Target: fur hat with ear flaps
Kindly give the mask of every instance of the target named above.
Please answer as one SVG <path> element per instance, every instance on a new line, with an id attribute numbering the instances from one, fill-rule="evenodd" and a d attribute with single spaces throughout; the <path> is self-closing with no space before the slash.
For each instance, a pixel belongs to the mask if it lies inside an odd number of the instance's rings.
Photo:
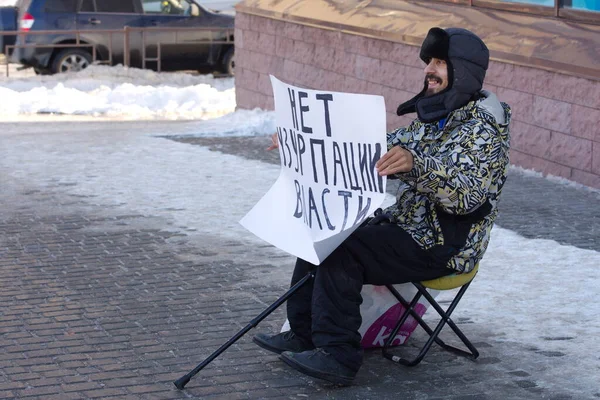
<path id="1" fill-rule="evenodd" d="M 461 28 L 453 28 L 443 29 L 435 27 L 431 28 L 421 47 L 420 57 L 426 64 L 433 58 L 446 60 L 448 68 L 448 87 L 441 92 L 425 97 L 425 93 L 427 89 L 427 83 L 418 95 L 398 107 L 397 114 L 402 115 L 416 111 L 419 118 L 422 122 L 434 122 L 446 117 L 451 112 L 467 104 L 482 88 L 489 60 L 489 50 L 482 40 L 472 32 Z"/>

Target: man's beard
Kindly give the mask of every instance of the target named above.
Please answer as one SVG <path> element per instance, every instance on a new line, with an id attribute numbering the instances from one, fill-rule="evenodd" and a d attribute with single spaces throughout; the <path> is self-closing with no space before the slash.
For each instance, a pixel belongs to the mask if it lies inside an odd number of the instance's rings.
<path id="1" fill-rule="evenodd" d="M 424 83 L 425 87 L 427 88 L 424 95 L 426 97 L 431 96 L 437 93 L 434 89 L 430 89 L 428 86 L 428 82 L 430 79 L 436 81 L 440 86 L 443 82 L 443 80 L 439 77 L 433 74 L 427 74 L 425 78 Z"/>

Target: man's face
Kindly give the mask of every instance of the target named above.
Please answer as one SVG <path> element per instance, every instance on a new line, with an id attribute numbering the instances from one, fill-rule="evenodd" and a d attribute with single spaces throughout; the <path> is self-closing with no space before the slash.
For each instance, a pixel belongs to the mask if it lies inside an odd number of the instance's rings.
<path id="1" fill-rule="evenodd" d="M 432 58 L 427 65 L 424 70 L 426 76 L 425 81 L 427 88 L 425 96 L 430 96 L 438 93 L 442 91 L 448 87 L 448 69 L 446 61 L 441 59 Z"/>

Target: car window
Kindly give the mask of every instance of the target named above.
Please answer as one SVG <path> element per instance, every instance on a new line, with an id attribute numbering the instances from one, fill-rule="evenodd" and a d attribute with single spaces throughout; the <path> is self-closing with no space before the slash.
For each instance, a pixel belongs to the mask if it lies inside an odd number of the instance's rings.
<path id="1" fill-rule="evenodd" d="M 172 15 L 189 15 L 190 11 L 190 3 L 184 0 L 143 0 L 143 8 L 145 13 L 159 14 Z"/>
<path id="2" fill-rule="evenodd" d="M 80 12 L 95 12 L 95 9 L 94 0 L 82 0 L 81 5 Z"/>
<path id="3" fill-rule="evenodd" d="M 101 0 L 96 2 L 97 12 L 110 13 L 134 13 L 135 11 L 133 0 Z"/>
<path id="4" fill-rule="evenodd" d="M 76 12 L 78 0 L 46 0 L 46 11 L 51 12 Z"/>

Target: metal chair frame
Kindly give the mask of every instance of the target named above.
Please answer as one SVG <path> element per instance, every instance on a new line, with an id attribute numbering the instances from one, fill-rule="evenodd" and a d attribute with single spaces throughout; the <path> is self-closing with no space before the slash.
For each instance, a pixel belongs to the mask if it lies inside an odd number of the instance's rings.
<path id="1" fill-rule="evenodd" d="M 456 325 L 450 317 L 456 307 L 472 281 L 472 280 L 462 286 L 447 309 L 445 311 L 432 296 L 424 285 L 419 282 L 413 282 L 413 285 L 417 288 L 417 292 L 409 304 L 392 285 L 385 285 L 401 304 L 406 309 L 387 339 L 382 349 L 382 353 L 385 358 L 400 364 L 411 367 L 420 363 L 431 347 L 434 342 L 446 350 L 468 358 L 474 360 L 479 356 L 479 352 L 466 336 Z M 429 338 L 416 357 L 411 360 L 392 354 L 389 349 L 400 328 L 411 315 L 428 334 Z M 440 316 L 441 320 L 433 330 L 414 309 L 421 297 L 425 297 L 427 300 Z M 447 344 L 438 337 L 443 328 L 447 323 L 468 349 L 467 351 Z"/>

